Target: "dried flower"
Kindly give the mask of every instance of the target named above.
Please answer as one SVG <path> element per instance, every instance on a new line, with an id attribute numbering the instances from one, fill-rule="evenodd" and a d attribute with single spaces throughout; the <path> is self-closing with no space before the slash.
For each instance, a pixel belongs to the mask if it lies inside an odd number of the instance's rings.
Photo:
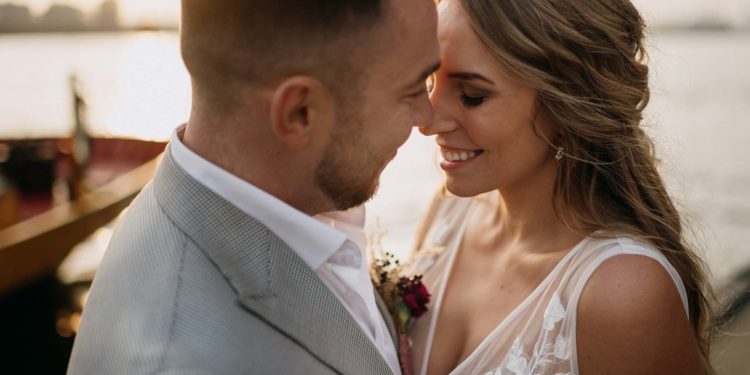
<path id="1" fill-rule="evenodd" d="M 422 281 L 420 275 L 409 277 L 401 275 L 403 268 L 399 260 L 391 253 L 385 251 L 382 258 L 375 260 L 371 272 L 374 284 L 389 310 L 399 333 L 406 333 L 413 318 L 418 318 L 428 311 L 427 306 L 430 300 L 430 295 Z"/>
<path id="2" fill-rule="evenodd" d="M 380 242 L 384 232 L 377 234 L 374 241 L 370 239 L 370 250 L 374 261 L 371 267 L 370 272 L 375 287 L 385 303 L 393 319 L 399 338 L 399 356 L 403 375 L 412 375 L 411 353 L 409 341 L 406 333 L 413 320 L 421 316 L 428 311 L 427 305 L 430 301 L 430 295 L 422 280 L 422 276 L 418 275 L 410 277 L 404 275 L 405 266 L 390 252 L 383 251 Z M 380 256 L 375 256 L 376 249 Z"/>

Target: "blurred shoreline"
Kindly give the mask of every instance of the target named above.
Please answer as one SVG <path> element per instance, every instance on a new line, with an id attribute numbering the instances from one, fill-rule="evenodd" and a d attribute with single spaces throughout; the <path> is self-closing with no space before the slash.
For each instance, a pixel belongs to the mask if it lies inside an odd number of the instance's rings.
<path id="1" fill-rule="evenodd" d="M 79 30 L 42 30 L 8 31 L 0 31 L 0 37 L 6 36 L 29 35 L 52 35 L 56 36 L 73 35 L 100 34 L 125 34 L 141 32 L 165 32 L 176 33 L 180 30 L 178 26 L 156 26 L 142 25 L 140 26 L 124 27 L 108 30 L 83 29 Z"/>
<path id="2" fill-rule="evenodd" d="M 7 33 L 69 33 L 121 31 L 160 30 L 177 30 L 179 26 L 175 22 L 155 21 L 142 21 L 132 25 L 124 25 L 121 20 L 120 2 L 116 0 L 102 0 L 92 12 L 86 12 L 75 6 L 65 3 L 52 3 L 44 12 L 38 13 L 33 12 L 29 6 L 12 3 L 0 3 L 0 34 Z"/>

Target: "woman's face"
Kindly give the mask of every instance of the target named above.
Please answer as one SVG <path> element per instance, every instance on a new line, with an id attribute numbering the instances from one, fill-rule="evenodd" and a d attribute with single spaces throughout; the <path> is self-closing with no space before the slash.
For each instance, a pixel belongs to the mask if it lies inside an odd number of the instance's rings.
<path id="1" fill-rule="evenodd" d="M 465 13 L 455 1 L 442 1 L 439 6 L 439 19 L 438 36 L 441 47 L 441 67 L 432 78 L 432 87 L 430 98 L 434 111 L 434 117 L 431 124 L 421 129 L 424 135 L 435 135 L 443 157 L 441 165 L 447 176 L 446 184 L 449 191 L 457 196 L 472 196 L 494 190 L 517 188 L 525 189 L 530 184 L 554 181 L 555 172 L 554 149 L 535 130 L 542 131 L 549 141 L 554 141 L 555 129 L 542 120 L 543 116 L 537 116 L 535 89 L 517 78 L 490 53 L 488 49 L 475 33 Z"/>

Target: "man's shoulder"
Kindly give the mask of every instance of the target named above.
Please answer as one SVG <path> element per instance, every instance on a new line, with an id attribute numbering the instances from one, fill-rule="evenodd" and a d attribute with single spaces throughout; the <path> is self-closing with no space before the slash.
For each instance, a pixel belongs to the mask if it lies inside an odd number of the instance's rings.
<path id="1" fill-rule="evenodd" d="M 151 182 L 141 191 L 121 218 L 115 229 L 110 247 L 116 246 L 145 245 L 150 241 L 155 241 L 161 247 L 183 242 L 187 236 L 166 213 L 160 204 L 154 191 L 154 187 Z"/>
<path id="2" fill-rule="evenodd" d="M 135 373 L 155 373 L 165 354 L 171 338 L 175 315 L 178 309 L 178 290 L 182 282 L 181 274 L 186 256 L 191 253 L 200 253 L 188 237 L 160 208 L 153 191 L 153 185 L 147 185 L 135 199 L 117 225 L 104 257 L 96 274 L 85 307 L 73 355 L 71 365 L 79 370 L 92 369 L 117 369 Z M 210 267 L 210 263 L 206 261 L 206 268 Z"/>
<path id="3" fill-rule="evenodd" d="M 152 185 L 147 185 L 136 198 L 117 224 L 107 249 L 95 276 L 85 311 L 97 315 L 115 313 L 120 316 L 131 314 L 128 318 L 140 319 L 138 316 L 142 310 L 154 311 L 162 308 L 166 310 L 172 302 L 177 285 L 184 255 L 189 246 L 189 239 L 168 217 L 159 207 L 154 196 Z M 154 320 L 160 318 L 158 313 L 147 318 Z M 148 313 L 142 313 L 145 320 Z"/>

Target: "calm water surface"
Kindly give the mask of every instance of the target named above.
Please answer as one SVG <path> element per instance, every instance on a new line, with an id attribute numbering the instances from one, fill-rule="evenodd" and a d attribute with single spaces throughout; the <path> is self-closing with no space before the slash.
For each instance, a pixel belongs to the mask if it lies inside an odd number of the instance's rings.
<path id="1" fill-rule="evenodd" d="M 697 232 L 714 276 L 721 281 L 750 265 L 750 254 L 746 239 L 750 226 L 750 109 L 750 34 L 656 34 L 650 41 L 651 46 L 653 99 L 647 112 L 649 131 L 656 139 L 663 172 L 679 205 Z M 173 33 L 128 33 L 122 34 L 39 35 L 0 36 L 0 137 L 21 137 L 67 134 L 72 127 L 72 107 L 67 77 L 75 72 L 84 85 L 90 107 L 89 118 L 94 134 L 167 140 L 173 128 L 186 120 L 190 105 L 189 80 L 179 57 L 178 36 Z M 380 192 L 368 206 L 368 227 L 372 231 L 377 220 L 388 233 L 383 242 L 386 247 L 403 256 L 409 253 L 413 233 L 422 211 L 440 184 L 441 172 L 436 165 L 437 153 L 433 140 L 415 133 L 383 175 Z"/>

